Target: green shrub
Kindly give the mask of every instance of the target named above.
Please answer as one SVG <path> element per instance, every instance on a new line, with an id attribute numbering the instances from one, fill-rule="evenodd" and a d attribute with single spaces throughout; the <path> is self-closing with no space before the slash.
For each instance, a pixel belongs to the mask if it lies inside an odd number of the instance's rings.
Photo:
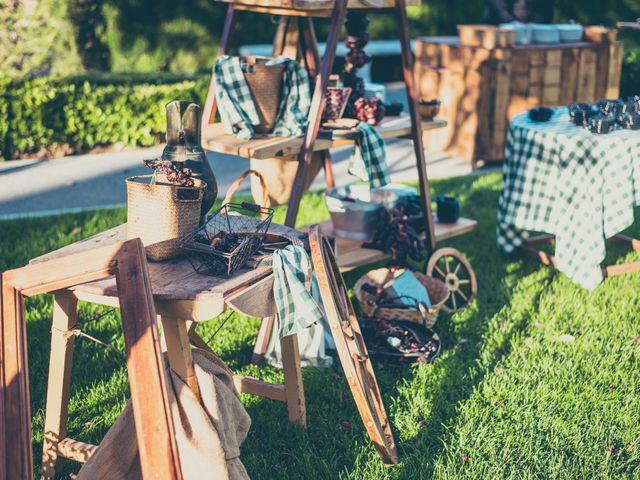
<path id="1" fill-rule="evenodd" d="M 205 75 L 187 78 L 168 75 L 91 75 L 51 79 L 5 80 L 0 83 L 0 158 L 9 159 L 31 155 L 43 151 L 55 151 L 60 149 L 77 153 L 86 152 L 97 146 L 120 143 L 127 147 L 155 145 L 165 130 L 164 105 L 172 100 L 181 99 L 203 103 L 209 78 Z"/>
<path id="2" fill-rule="evenodd" d="M 640 48 L 632 48 L 630 49 L 625 49 L 623 60 L 621 79 L 620 92 L 621 95 L 640 95 Z"/>

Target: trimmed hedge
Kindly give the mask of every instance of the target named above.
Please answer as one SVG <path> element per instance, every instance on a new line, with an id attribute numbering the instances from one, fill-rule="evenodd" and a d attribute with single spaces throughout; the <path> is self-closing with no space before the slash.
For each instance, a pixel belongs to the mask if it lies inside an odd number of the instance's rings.
<path id="1" fill-rule="evenodd" d="M 127 147 L 156 145 L 165 131 L 165 104 L 176 99 L 190 100 L 202 104 L 208 84 L 208 75 L 188 78 L 166 75 L 100 75 L 71 77 L 53 79 L 49 78 L 0 81 L 0 159 L 13 159 L 46 151 L 54 153 L 58 150 L 79 153 L 88 151 L 97 146 L 121 143 Z"/>

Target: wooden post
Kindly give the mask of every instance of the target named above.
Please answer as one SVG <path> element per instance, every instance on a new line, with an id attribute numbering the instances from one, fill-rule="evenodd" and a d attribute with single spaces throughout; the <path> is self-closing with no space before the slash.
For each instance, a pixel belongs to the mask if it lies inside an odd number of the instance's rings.
<path id="1" fill-rule="evenodd" d="M 216 59 L 220 56 L 228 52 L 230 39 L 235 22 L 235 10 L 233 4 L 229 4 L 226 15 L 220 42 L 220 47 Z M 216 112 L 215 83 L 215 79 L 212 71 L 211 78 L 203 111 L 203 123 L 205 125 L 214 123 Z"/>
<path id="2" fill-rule="evenodd" d="M 292 334 L 281 339 L 282 357 L 285 393 L 289 418 L 291 422 L 296 423 L 306 429 L 306 408 L 298 345 L 297 334 Z"/>
<path id="3" fill-rule="evenodd" d="M 190 344 L 190 337 L 188 332 L 186 320 L 162 316 L 163 333 L 165 338 L 170 364 L 173 371 L 180 376 L 191 389 L 198 400 L 202 402 L 199 386 L 195 372 Z"/>
<path id="4" fill-rule="evenodd" d="M 335 57 L 338 40 L 345 16 L 347 0 L 335 0 L 329 34 L 327 39 L 325 52 L 316 81 L 309 114 L 309 120 L 302 147 L 298 157 L 298 166 L 291 193 L 285 221 L 285 225 L 295 227 L 297 215 L 307 173 L 311 164 L 313 152 L 313 146 L 316 140 L 324 107 L 324 96 Z"/>
<path id="5" fill-rule="evenodd" d="M 0 460 L 0 477 L 8 480 L 21 479 L 28 480 L 33 479 L 33 463 L 31 429 L 31 416 L 28 377 L 28 367 L 25 319 L 23 297 L 19 289 L 15 288 L 11 273 L 4 272 L 1 278 L 1 289 L 0 322 L 2 329 L 0 355 L 2 368 L 0 390 L 0 445 L 2 456 Z"/>
<path id="6" fill-rule="evenodd" d="M 182 473 L 175 435 L 175 430 L 169 404 L 163 357 L 160 345 L 155 309 L 147 267 L 144 247 L 139 238 L 132 241 L 124 242 L 118 256 L 118 265 L 116 276 L 124 336 L 131 396 L 142 474 L 144 479 L 158 479 L 177 480 L 182 479 Z"/>
<path id="7" fill-rule="evenodd" d="M 67 425 L 73 352 L 74 352 L 75 336 L 71 333 L 77 322 L 77 298 L 67 293 L 59 293 L 54 296 L 53 317 L 51 336 L 51 348 L 48 378 L 43 447 L 42 473 L 43 477 L 49 479 L 59 475 L 63 462 L 58 457 L 58 444 L 67 437 Z"/>
<path id="8" fill-rule="evenodd" d="M 409 26 L 405 0 L 396 0 L 396 8 L 399 24 L 399 32 L 402 51 L 403 74 L 407 90 L 407 96 L 411 121 L 411 133 L 417 165 L 421 203 L 427 225 L 428 237 L 428 245 L 432 252 L 436 249 L 436 244 L 431 207 L 431 203 L 422 134 L 421 119 L 418 110 L 413 72 L 413 57 L 409 37 Z"/>

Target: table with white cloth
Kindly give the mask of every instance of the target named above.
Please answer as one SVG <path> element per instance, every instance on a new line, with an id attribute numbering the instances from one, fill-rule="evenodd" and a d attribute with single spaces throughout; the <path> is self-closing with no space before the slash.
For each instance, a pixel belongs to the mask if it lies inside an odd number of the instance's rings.
<path id="1" fill-rule="evenodd" d="M 514 117 L 510 125 L 505 152 L 502 187 L 499 203 L 497 231 L 497 244 L 502 251 L 510 253 L 519 247 L 525 248 L 531 241 L 531 232 L 544 232 L 555 238 L 555 257 L 550 257 L 550 263 L 577 283 L 591 291 L 603 280 L 603 270 L 600 265 L 605 257 L 605 239 L 616 236 L 634 223 L 634 206 L 640 204 L 640 131 L 619 129 L 608 134 L 596 134 L 573 124 L 565 107 L 556 108 L 549 122 L 535 122 L 525 113 Z M 610 270 L 616 273 L 624 273 L 638 268 L 640 264 L 626 269 Z M 637 241 L 624 237 L 628 244 L 637 249 Z"/>

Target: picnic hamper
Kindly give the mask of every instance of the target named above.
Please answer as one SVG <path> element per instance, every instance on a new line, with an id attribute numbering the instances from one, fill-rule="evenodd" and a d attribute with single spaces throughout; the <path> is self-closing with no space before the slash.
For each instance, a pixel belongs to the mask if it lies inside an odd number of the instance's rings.
<path id="1" fill-rule="evenodd" d="M 162 261 L 180 255 L 180 238 L 197 228 L 200 220 L 202 200 L 206 183 L 198 179 L 194 179 L 195 187 L 184 187 L 163 182 L 163 175 L 156 175 L 156 181 L 152 183 L 153 175 L 145 175 L 126 178 L 128 211 L 127 216 L 127 238 L 134 238 L 139 237 L 143 242 L 148 259 L 155 261 Z"/>
<path id="2" fill-rule="evenodd" d="M 430 276 L 425 275 L 419 272 L 413 272 L 418 281 L 426 287 L 432 305 L 423 309 L 391 306 L 378 307 L 376 295 L 367 291 L 363 286 L 368 285 L 376 288 L 380 287 L 385 288 L 391 284 L 396 277 L 403 273 L 404 269 L 379 268 L 368 272 L 357 281 L 354 287 L 354 292 L 360 306 L 361 313 L 366 316 L 372 316 L 375 312 L 375 317 L 379 319 L 406 321 L 423 325 L 429 329 L 436 323 L 439 310 L 449 296 L 449 291 L 445 283 Z"/>
<path id="3" fill-rule="evenodd" d="M 284 64 L 268 65 L 268 62 L 274 59 L 267 57 L 252 57 L 248 56 L 241 58 L 246 67 L 243 72 L 259 117 L 260 123 L 253 128 L 256 133 L 268 133 L 272 132 L 275 126 L 279 107 L 281 99 L 284 68 Z"/>

